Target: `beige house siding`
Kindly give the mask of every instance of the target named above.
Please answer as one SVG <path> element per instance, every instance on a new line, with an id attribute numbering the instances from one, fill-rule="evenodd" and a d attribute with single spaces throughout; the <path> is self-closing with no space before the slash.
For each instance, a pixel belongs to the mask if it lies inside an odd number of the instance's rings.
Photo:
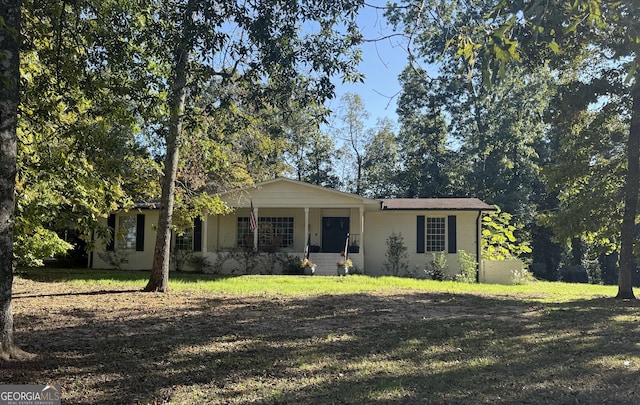
<path id="1" fill-rule="evenodd" d="M 452 215 L 456 216 L 457 252 L 463 250 L 476 258 L 477 250 L 476 226 L 479 212 L 469 211 L 452 211 L 411 210 L 407 211 L 381 211 L 368 213 L 365 219 L 366 229 L 365 258 L 365 265 L 368 274 L 377 275 L 388 274 L 384 271 L 385 266 L 387 249 L 386 243 L 387 239 L 392 233 L 401 234 L 409 256 L 407 260 L 409 265 L 408 270 L 417 274 L 421 274 L 432 257 L 432 252 L 417 253 L 417 216 L 446 218 Z M 452 276 L 459 272 L 458 257 L 457 253 L 447 253 L 448 274 Z M 445 240 L 445 252 L 448 252 L 448 229 L 446 229 Z"/>

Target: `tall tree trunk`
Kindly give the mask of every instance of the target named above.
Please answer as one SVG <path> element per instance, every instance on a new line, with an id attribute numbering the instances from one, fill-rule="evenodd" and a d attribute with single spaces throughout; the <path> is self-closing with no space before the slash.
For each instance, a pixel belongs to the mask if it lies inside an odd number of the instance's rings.
<path id="1" fill-rule="evenodd" d="M 176 64 L 174 68 L 173 81 L 171 88 L 170 111 L 170 118 L 169 129 L 166 141 L 166 149 L 165 170 L 162 182 L 162 192 L 160 206 L 158 229 L 150 278 L 143 291 L 168 292 L 168 287 L 172 218 L 174 206 L 175 185 L 179 158 L 179 149 L 182 132 L 182 126 L 186 100 L 186 92 L 188 53 L 187 29 L 176 53 Z"/>
<path id="2" fill-rule="evenodd" d="M 363 165 L 363 158 L 357 150 L 356 151 L 357 171 L 356 186 L 356 190 L 355 194 L 361 196 L 363 191 L 362 189 Z"/>
<path id="3" fill-rule="evenodd" d="M 0 21 L 4 21 L 4 27 L 0 24 L 0 360 L 25 357 L 27 354 L 16 347 L 14 340 L 12 304 L 13 263 L 13 233 L 15 209 L 15 184 L 17 153 L 17 112 L 19 101 L 19 80 L 20 20 L 21 0 L 0 0 Z"/>
<path id="4" fill-rule="evenodd" d="M 624 299 L 635 299 L 632 282 L 632 276 L 635 269 L 635 264 L 633 248 L 636 237 L 636 220 L 638 201 L 638 195 L 640 191 L 640 72 L 636 71 L 634 84 L 632 90 L 632 115 L 627 148 L 628 167 L 624 190 L 625 194 L 625 202 L 621 234 L 620 266 L 617 298 Z M 640 66 L 640 56 L 636 56 L 635 64 Z"/>

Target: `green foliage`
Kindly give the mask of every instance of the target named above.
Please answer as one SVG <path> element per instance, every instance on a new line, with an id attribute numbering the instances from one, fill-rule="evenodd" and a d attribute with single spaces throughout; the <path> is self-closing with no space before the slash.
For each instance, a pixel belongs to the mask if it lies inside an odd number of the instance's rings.
<path id="1" fill-rule="evenodd" d="M 539 173 L 549 146 L 545 137 L 547 129 L 544 119 L 554 92 L 555 77 L 549 69 L 530 69 L 526 66 L 511 67 L 502 73 L 501 81 L 490 85 L 477 73 L 491 70 L 496 67 L 492 60 L 480 54 L 489 48 L 498 53 L 502 61 L 519 53 L 515 41 L 496 37 L 485 40 L 485 31 L 494 25 L 500 27 L 500 21 L 486 22 L 482 19 L 496 4 L 491 1 L 452 2 L 443 0 L 414 1 L 408 0 L 391 7 L 387 13 L 391 23 L 405 31 L 412 57 L 400 78 L 403 88 L 397 105 L 401 124 L 400 141 L 407 158 L 404 189 L 409 191 L 408 196 L 474 196 L 501 206 L 507 211 L 532 216 L 540 203 L 538 197 L 543 188 Z M 423 13 L 424 9 L 438 12 Z"/>
<path id="2" fill-rule="evenodd" d="M 59 253 L 65 249 L 55 235 L 56 230 L 73 229 L 86 239 L 106 214 L 120 208 L 131 207 L 134 201 L 145 201 L 157 197 L 159 166 L 151 157 L 138 134 L 140 130 L 135 111 L 136 103 L 122 94 L 128 75 L 98 60 L 102 28 L 96 28 L 87 11 L 78 3 L 40 2 L 24 1 L 22 7 L 24 40 L 21 52 L 21 103 L 18 113 L 18 151 L 16 185 L 15 246 L 19 260 L 37 262 L 54 250 Z M 114 5 L 110 0 L 93 5 L 93 12 L 108 13 Z"/>
<path id="3" fill-rule="evenodd" d="M 397 181 L 399 172 L 401 174 L 401 162 L 399 145 L 396 139 L 394 124 L 388 119 L 383 119 L 378 121 L 376 128 L 371 129 L 371 142 L 366 146 L 363 167 L 363 195 L 374 198 L 388 198 L 401 195 L 400 186 Z"/>
<path id="4" fill-rule="evenodd" d="M 304 268 L 300 265 L 301 261 L 298 256 L 291 256 L 286 254 L 282 254 L 277 256 L 278 258 L 279 264 L 282 269 L 282 274 L 287 275 L 304 275 Z"/>
<path id="5" fill-rule="evenodd" d="M 545 263 L 534 262 L 529 265 L 529 270 L 533 275 L 535 277 L 538 279 L 547 279 L 548 275 L 547 276 L 547 271 L 548 271 L 546 263 Z"/>
<path id="6" fill-rule="evenodd" d="M 342 166 L 342 173 L 341 177 L 344 184 L 343 190 L 360 195 L 363 195 L 363 171 L 366 147 L 371 143 L 371 133 L 365 129 L 365 122 L 369 119 L 369 114 L 366 110 L 364 102 L 359 95 L 352 93 L 347 93 L 341 96 L 338 110 L 333 113 L 337 119 L 335 126 L 335 138 L 344 144 L 345 153 L 341 154 L 336 161 L 336 165 Z"/>
<path id="7" fill-rule="evenodd" d="M 175 271 L 180 271 L 192 273 L 209 273 L 213 266 L 206 257 L 195 253 L 190 250 L 185 250 L 177 249 L 171 252 L 171 261 L 175 267 Z"/>
<path id="8" fill-rule="evenodd" d="M 63 240 L 53 231 L 38 226 L 27 235 L 23 232 L 17 233 L 14 237 L 14 254 L 18 260 L 18 265 L 31 267 L 44 265 L 43 259 L 64 254 L 74 246 Z"/>
<path id="9" fill-rule="evenodd" d="M 282 129 L 284 133 L 284 152 L 283 157 L 287 163 L 284 172 L 294 176 L 297 180 L 304 181 L 314 184 L 325 184 L 336 188 L 339 182 L 331 161 L 335 158 L 334 145 L 330 138 L 319 129 L 329 111 L 318 105 L 313 104 L 308 106 L 300 106 L 289 113 L 282 115 Z"/>
<path id="10" fill-rule="evenodd" d="M 211 195 L 205 192 L 189 197 L 180 192 L 176 197 L 176 207 L 174 213 L 173 224 L 173 229 L 177 231 L 180 236 L 185 230 L 193 227 L 194 221 L 197 217 L 203 217 L 207 215 L 221 215 L 230 213 L 231 209 L 220 199 L 218 195 Z"/>
<path id="11" fill-rule="evenodd" d="M 447 270 L 448 267 L 446 254 L 443 252 L 441 253 L 432 253 L 432 257 L 425 267 L 425 274 L 432 279 L 438 281 L 444 281 L 448 279 L 448 275 Z"/>
<path id="12" fill-rule="evenodd" d="M 478 264 L 474 257 L 463 250 L 459 250 L 458 253 L 459 266 L 460 272 L 456 276 L 456 281 L 468 283 L 475 283 L 477 275 Z"/>
<path id="13" fill-rule="evenodd" d="M 633 124 L 640 121 L 640 109 L 634 107 L 625 111 L 624 105 L 640 106 L 640 72 L 636 68 L 640 60 L 640 37 L 636 28 L 638 6 L 635 0 L 610 1 L 594 0 L 558 1 L 553 8 L 544 0 L 534 0 L 529 2 L 501 1 L 491 5 L 491 10 L 483 14 L 479 24 L 474 20 L 458 31 L 463 33 L 463 43 L 479 36 L 485 45 L 476 50 L 462 47 L 460 56 L 466 66 L 473 68 L 478 57 L 489 60 L 481 69 L 486 82 L 504 77 L 507 65 L 521 58 L 528 65 L 538 68 L 550 66 L 557 76 L 573 76 L 575 84 L 584 84 L 596 98 L 586 109 L 567 111 L 556 110 L 571 120 L 575 117 L 578 124 L 584 121 L 581 112 L 598 116 L 601 109 L 606 117 L 619 117 L 624 123 L 626 153 L 618 150 L 617 155 L 626 156 L 626 169 L 623 182 L 615 175 L 612 183 L 622 185 L 620 196 L 612 205 L 600 204 L 601 209 L 622 212 L 619 230 L 596 233 L 577 225 L 572 233 L 576 236 L 594 237 L 597 243 L 620 243 L 620 270 L 618 298 L 635 298 L 632 287 L 632 278 L 635 266 L 634 251 L 638 203 L 640 191 L 640 126 Z M 611 181 L 603 184 L 589 184 L 588 188 L 593 189 L 607 200 L 616 193 Z M 516 44 L 518 53 L 501 53 L 490 45 L 498 41 Z M 599 156 L 591 156 L 580 163 L 581 167 L 600 166 Z M 587 224 L 594 218 L 609 218 L 599 213 L 594 216 L 581 215 Z M 570 192 L 580 192 L 582 187 L 579 183 Z M 600 173 L 595 183 L 607 176 Z M 603 166 L 612 164 L 606 156 Z M 582 150 L 574 150 L 580 159 Z M 571 220 L 580 221 L 580 213 Z M 622 97 L 623 103 L 617 102 L 618 96 Z M 579 204 L 585 212 L 585 204 Z"/>
<path id="14" fill-rule="evenodd" d="M 483 216 L 482 221 L 482 241 L 483 245 L 482 254 L 483 259 L 490 260 L 505 260 L 532 252 L 528 240 L 518 241 L 517 237 L 522 238 L 526 238 L 526 234 L 523 230 L 523 225 L 519 223 L 513 223 L 511 214 L 502 211 L 498 209 L 496 212 Z"/>
<path id="15" fill-rule="evenodd" d="M 307 108 L 301 103 L 292 102 L 285 106 L 272 105 L 264 100 L 253 98 L 253 90 L 249 91 L 234 83 L 222 83 L 212 78 L 197 94 L 188 99 L 186 115 L 187 129 L 180 150 L 180 160 L 177 177 L 179 186 L 191 193 L 201 191 L 205 188 L 209 191 L 221 191 L 243 187 L 256 181 L 260 181 L 280 175 L 288 170 L 287 162 L 280 158 L 288 146 L 291 134 L 290 126 L 295 126 L 296 130 L 314 126 L 309 122 L 296 126 L 297 120 L 304 120 Z M 224 107 L 212 108 L 220 103 L 220 97 L 224 97 Z M 258 89 L 263 86 L 256 82 L 249 87 Z"/>
<path id="16" fill-rule="evenodd" d="M 329 136 L 317 130 L 312 133 L 308 147 L 308 151 L 303 160 L 300 180 L 313 184 L 331 188 L 338 189 L 340 185 L 340 180 L 335 172 L 333 161 L 337 158 L 336 155 L 333 142 Z"/>
<path id="17" fill-rule="evenodd" d="M 452 156 L 446 149 L 449 131 L 446 125 L 444 99 L 438 92 L 437 87 L 431 85 L 426 71 L 409 66 L 403 72 L 399 78 L 403 86 L 403 91 L 398 102 L 398 112 L 401 125 L 397 140 L 403 161 L 400 167 L 402 171 L 395 178 L 399 190 L 403 190 L 403 197 L 411 198 L 420 197 L 443 197 L 451 194 L 452 176 L 451 170 L 456 166 L 452 162 Z"/>
<path id="18" fill-rule="evenodd" d="M 554 241 L 554 233 L 551 228 L 534 224 L 531 228 L 530 234 L 532 241 L 532 251 L 531 258 L 532 264 L 538 264 L 537 269 L 535 266 L 531 269 L 538 278 L 550 281 L 554 281 L 558 280 L 558 271 L 565 248 L 565 244 L 560 244 Z"/>
<path id="19" fill-rule="evenodd" d="M 192 271 L 199 274 L 203 273 L 207 273 L 212 266 L 207 257 L 200 255 L 196 254 L 192 254 L 187 260 L 187 264 Z"/>
<path id="20" fill-rule="evenodd" d="M 390 275 L 397 276 L 408 269 L 408 257 L 407 248 L 401 233 L 399 235 L 393 232 L 386 240 L 387 251 L 385 256 L 386 260 L 384 264 L 384 268 Z"/>
<path id="21" fill-rule="evenodd" d="M 578 237 L 593 246 L 600 253 L 609 253 L 618 248 L 620 227 L 622 222 L 623 204 L 623 183 L 618 180 L 624 177 L 626 170 L 625 154 L 628 122 L 625 111 L 630 109 L 629 100 L 621 94 L 623 90 L 621 83 L 613 86 L 594 86 L 583 83 L 581 78 L 574 78 L 561 88 L 555 101 L 557 113 L 550 117 L 554 125 L 552 133 L 558 140 L 558 146 L 553 156 L 555 161 L 544 169 L 543 173 L 548 182 L 548 188 L 558 195 L 558 209 L 540 215 L 539 222 L 553 229 L 558 241 L 565 244 Z M 593 70 L 598 65 L 597 61 L 589 59 Z M 592 108 L 594 103 L 602 104 L 597 110 Z"/>

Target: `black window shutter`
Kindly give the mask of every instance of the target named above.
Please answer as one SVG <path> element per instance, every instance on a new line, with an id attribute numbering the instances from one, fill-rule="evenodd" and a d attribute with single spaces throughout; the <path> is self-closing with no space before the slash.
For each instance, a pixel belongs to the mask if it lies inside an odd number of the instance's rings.
<path id="1" fill-rule="evenodd" d="M 425 216 L 417 216 L 417 238 L 416 236 L 417 244 L 417 250 L 416 248 L 417 253 L 425 253 Z"/>
<path id="2" fill-rule="evenodd" d="M 457 253 L 457 236 L 456 225 L 457 217 L 452 215 L 453 216 L 448 216 L 448 253 Z"/>
<path id="3" fill-rule="evenodd" d="M 108 229 L 107 231 L 109 235 L 108 240 L 107 238 L 106 250 L 109 251 L 114 251 L 115 249 L 115 241 L 116 215 L 112 214 L 108 216 L 107 223 Z"/>
<path id="4" fill-rule="evenodd" d="M 136 245 L 136 251 L 144 251 L 145 225 L 145 215 L 143 214 L 137 214 Z"/>
<path id="5" fill-rule="evenodd" d="M 196 252 L 201 252 L 202 250 L 202 221 L 200 217 L 196 217 L 194 220 L 193 241 L 193 251 Z"/>

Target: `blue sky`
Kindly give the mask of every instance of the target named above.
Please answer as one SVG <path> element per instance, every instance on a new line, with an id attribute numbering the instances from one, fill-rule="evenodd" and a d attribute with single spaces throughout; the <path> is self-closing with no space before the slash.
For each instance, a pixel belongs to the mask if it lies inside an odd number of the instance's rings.
<path id="1" fill-rule="evenodd" d="M 363 59 L 359 66 L 359 70 L 366 75 L 364 83 L 343 84 L 336 78 L 336 98 L 326 103 L 330 109 L 335 110 L 339 104 L 340 97 L 346 93 L 357 93 L 362 99 L 370 117 L 367 127 L 374 127 L 378 118 L 387 117 L 397 123 L 396 104 L 400 86 L 397 78 L 407 63 L 407 54 L 399 37 L 372 42 L 367 42 L 362 45 Z M 365 39 L 376 39 L 388 35 L 393 29 L 387 25 L 383 15 L 383 11 L 366 6 L 360 13 L 358 22 Z M 386 1 L 370 0 L 368 4 L 384 6 Z"/>

